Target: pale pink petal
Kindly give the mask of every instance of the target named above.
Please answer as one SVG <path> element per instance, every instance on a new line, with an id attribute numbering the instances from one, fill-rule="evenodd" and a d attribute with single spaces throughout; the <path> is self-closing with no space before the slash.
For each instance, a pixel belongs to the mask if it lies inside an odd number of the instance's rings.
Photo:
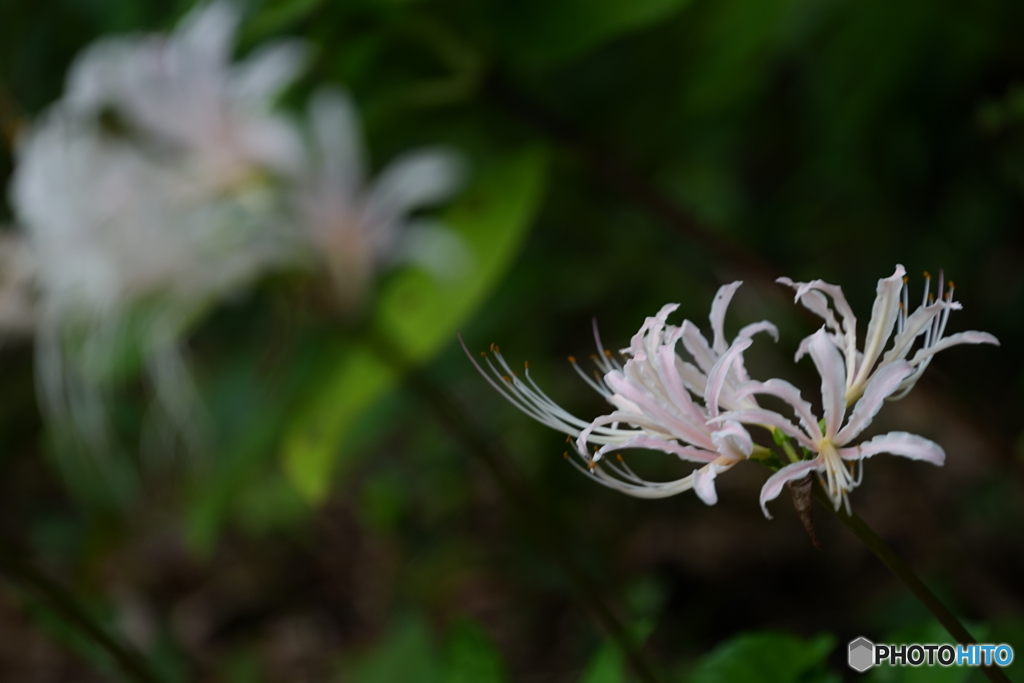
<path id="1" fill-rule="evenodd" d="M 724 333 L 724 320 L 727 308 L 736 291 L 743 281 L 736 281 L 719 288 L 713 301 L 709 318 L 711 323 L 713 338 L 712 348 L 718 354 L 724 353 L 727 348 L 727 342 Z"/>
<path id="2" fill-rule="evenodd" d="M 709 372 L 716 360 L 717 354 L 714 353 L 704 337 L 692 322 L 685 319 L 681 327 L 682 331 L 681 337 L 685 348 L 692 355 L 696 362 L 698 367 L 705 373 Z"/>
<path id="3" fill-rule="evenodd" d="M 893 276 L 878 280 L 877 293 L 867 331 L 862 360 L 854 381 L 855 385 L 865 381 L 870 371 L 887 343 L 899 314 L 900 297 L 905 271 L 902 265 L 897 265 Z"/>
<path id="4" fill-rule="evenodd" d="M 779 338 L 778 328 L 769 321 L 760 321 L 760 322 L 748 324 L 741 329 L 736 338 L 744 338 L 751 337 L 758 333 L 766 332 L 777 342 Z"/>
<path id="5" fill-rule="evenodd" d="M 717 474 L 717 467 L 712 463 L 693 472 L 693 489 L 698 498 L 707 505 L 713 505 L 717 503 L 717 493 L 714 486 L 714 481 Z"/>
<path id="6" fill-rule="evenodd" d="M 845 414 L 846 403 L 845 394 L 845 368 L 842 356 L 828 337 L 827 333 L 823 327 L 812 336 L 809 351 L 821 377 L 821 386 L 822 400 L 825 423 L 825 436 L 831 438 L 838 432 Z"/>
<path id="7" fill-rule="evenodd" d="M 776 427 L 788 435 L 796 439 L 804 446 L 812 450 L 816 450 L 816 444 L 801 430 L 786 418 L 776 412 L 759 408 L 750 408 L 731 411 L 708 421 L 708 425 L 715 425 L 728 420 L 734 420 L 743 424 L 766 425 Z"/>
<path id="8" fill-rule="evenodd" d="M 784 485 L 789 481 L 800 479 L 812 471 L 825 469 L 824 463 L 817 459 L 793 463 L 782 468 L 775 473 L 766 481 L 761 490 L 760 497 L 760 504 L 767 519 L 772 518 L 766 506 L 767 502 L 778 497 Z"/>
<path id="9" fill-rule="evenodd" d="M 718 416 L 719 399 L 724 385 L 728 377 L 729 371 L 733 363 L 753 342 L 748 338 L 740 338 L 717 360 L 708 375 L 708 382 L 705 394 L 705 403 L 711 417 Z"/>
<path id="10" fill-rule="evenodd" d="M 985 343 L 999 346 L 999 341 L 992 335 L 988 333 L 976 331 L 968 331 L 955 334 L 945 338 L 928 348 L 920 349 L 915 355 L 910 364 L 916 365 L 925 359 L 949 347 L 960 344 L 980 344 Z"/>
<path id="11" fill-rule="evenodd" d="M 711 438 L 719 453 L 733 459 L 748 458 L 753 450 L 753 442 L 747 430 L 738 422 L 731 420 L 726 420 L 721 426 L 711 433 Z"/>
<path id="12" fill-rule="evenodd" d="M 796 298 L 800 300 L 811 295 L 813 291 L 818 291 L 831 297 L 833 306 L 842 318 L 842 330 L 848 338 L 856 334 L 856 318 L 840 287 L 820 280 L 802 284 L 797 290 Z"/>
<path id="13" fill-rule="evenodd" d="M 696 423 L 701 423 L 706 419 L 693 401 L 685 385 L 687 378 L 683 373 L 690 374 L 685 366 L 680 367 L 681 362 L 671 345 L 666 345 L 659 350 L 655 359 L 658 374 L 662 381 L 674 406 L 681 412 Z"/>
<path id="14" fill-rule="evenodd" d="M 938 301 L 931 305 L 918 307 L 907 319 L 902 332 L 896 335 L 893 342 L 893 346 L 882 358 L 882 364 L 905 358 L 917 337 L 924 332 L 931 325 L 933 318 L 947 308 L 954 308 L 960 305 L 942 301 Z"/>
<path id="15" fill-rule="evenodd" d="M 856 447 L 839 449 L 839 453 L 842 458 L 848 460 L 855 460 L 865 458 L 881 453 L 887 453 L 917 460 L 921 460 L 940 466 L 944 463 L 945 455 L 944 451 L 938 444 L 919 436 L 904 432 L 891 432 L 876 437 Z"/>
<path id="16" fill-rule="evenodd" d="M 677 372 L 682 379 L 686 387 L 697 395 L 703 397 L 706 389 L 707 379 L 706 375 L 700 371 L 697 367 L 692 364 L 682 360 L 677 354 L 673 353 L 675 357 L 675 364 Z"/>
<path id="17" fill-rule="evenodd" d="M 846 426 L 835 435 L 834 441 L 837 446 L 845 445 L 858 436 L 862 431 L 868 427 L 886 399 L 898 390 L 902 381 L 913 372 L 913 368 L 903 360 L 881 367 L 872 377 L 866 387 L 863 395 L 855 404 L 850 418 Z"/>
<path id="18" fill-rule="evenodd" d="M 666 439 L 652 435 L 640 434 L 625 440 L 619 444 L 606 444 L 593 455 L 595 461 L 610 451 L 633 449 L 644 449 L 660 451 L 678 456 L 681 460 L 706 463 L 710 462 L 719 457 L 718 451 L 710 451 L 682 445 L 673 440 Z M 582 454 L 586 454 L 585 447 L 582 451 L 578 448 Z"/>
<path id="19" fill-rule="evenodd" d="M 814 414 L 810 403 L 802 399 L 800 391 L 787 381 L 779 379 L 772 379 L 765 382 L 751 382 L 741 386 L 737 392 L 737 399 L 752 394 L 766 394 L 775 396 L 787 402 L 794 410 L 808 436 L 817 441 L 823 437 L 818 421 Z"/>

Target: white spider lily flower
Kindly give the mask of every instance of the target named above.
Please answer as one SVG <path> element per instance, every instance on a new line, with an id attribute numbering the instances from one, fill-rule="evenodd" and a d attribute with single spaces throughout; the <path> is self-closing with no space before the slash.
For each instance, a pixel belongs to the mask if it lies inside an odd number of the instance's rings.
<path id="1" fill-rule="evenodd" d="M 943 338 L 950 311 L 960 309 L 961 305 L 953 300 L 953 282 L 946 290 L 941 274 L 935 296 L 930 291 L 931 277 L 925 272 L 926 284 L 921 304 L 910 314 L 907 279 L 902 265 L 897 265 L 893 275 L 878 281 L 877 294 L 862 351 L 857 348 L 857 320 L 840 287 L 820 280 L 798 284 L 787 278 L 780 278 L 776 281 L 796 289 L 795 299 L 824 320 L 830 338 L 843 354 L 846 366 L 845 395 L 848 404 L 855 402 L 864 392 L 874 374 L 890 364 L 906 360 L 918 337 L 923 337 L 923 344 L 908 361 L 913 369 L 889 398 L 894 401 L 902 398 L 913 388 L 934 354 L 953 345 L 988 343 L 998 345 L 997 339 L 991 334 L 975 331 L 962 332 Z M 797 361 L 805 354 L 812 336 L 803 340 L 796 354 Z M 895 328 L 896 334 L 888 351 L 883 352 Z"/>
<path id="2" fill-rule="evenodd" d="M 656 316 L 647 318 L 622 355 L 627 359 L 624 365 L 603 347 L 595 323 L 594 334 L 599 354 L 593 357 L 601 373 L 592 379 L 569 357 L 579 375 L 616 409 L 589 422 L 570 414 L 547 396 L 531 378 L 527 364 L 522 381 L 510 368 L 496 347 L 485 357 L 493 378 L 471 359 L 490 384 L 515 406 L 541 423 L 575 438 L 576 452 L 586 466 L 575 465 L 603 485 L 640 498 L 662 498 L 692 489 L 705 504 L 716 503 L 715 477 L 751 455 L 756 448 L 745 428 L 735 420 L 719 420 L 722 408 L 757 407 L 755 400 L 736 394 L 737 389 L 748 381 L 741 354 L 752 344 L 751 335 L 762 330 L 775 334 L 775 327 L 766 322 L 745 327 L 730 345 L 726 344 L 723 328 L 725 311 L 739 282 L 720 288 L 710 313 L 714 338 L 710 345 L 689 320 L 678 327 L 666 323 L 667 317 L 678 308 L 678 304 L 665 305 Z M 620 453 L 613 462 L 604 457 L 610 450 L 641 449 L 661 451 L 702 465 L 686 476 L 666 483 L 643 480 L 627 464 Z M 681 340 L 698 365 L 680 359 L 675 349 Z"/>
<path id="3" fill-rule="evenodd" d="M 197 7 L 181 21 L 175 32 L 168 36 L 150 34 L 102 39 L 91 45 L 77 58 L 69 74 L 63 105 L 76 116 L 91 117 L 111 111 L 120 123 L 141 136 L 147 144 L 181 154 L 199 185 L 229 189 L 265 171 L 286 175 L 296 174 L 302 166 L 302 139 L 293 123 L 272 109 L 277 97 L 297 76 L 306 52 L 304 45 L 293 40 L 266 45 L 239 62 L 232 62 L 233 40 L 240 18 L 237 6 L 223 1 Z"/>
<path id="4" fill-rule="evenodd" d="M 349 98 L 339 89 L 325 88 L 315 94 L 310 105 L 311 165 L 298 191 L 298 206 L 307 235 L 318 255 L 324 259 L 338 290 L 342 305 L 350 309 L 363 298 L 374 274 L 383 266 L 407 253 L 407 260 L 429 257 L 427 266 L 441 272 L 450 272 L 466 259 L 466 249 L 454 234 L 440 226 L 406 220 L 412 210 L 435 204 L 451 196 L 459 186 L 462 172 L 455 154 L 438 148 L 418 150 L 403 154 L 386 166 L 372 184 L 366 184 L 366 172 L 359 121 Z M 409 248 L 403 249 L 402 240 L 412 238 Z"/>
<path id="5" fill-rule="evenodd" d="M 161 164 L 129 142 L 104 135 L 93 122 L 74 119 L 58 107 L 45 114 L 21 141 L 10 195 L 34 265 L 38 302 L 39 379 L 44 406 L 55 419 L 69 418 L 79 433 L 100 435 L 103 410 L 98 385 L 124 351 L 125 335 L 135 336 L 162 406 L 180 428 L 188 424 L 194 398 L 176 342 L 203 307 L 234 292 L 283 257 L 280 241 L 275 235 L 273 194 L 264 186 L 255 185 L 231 195 L 197 193 L 192 176 L 175 165 Z M 104 438 L 86 438 L 99 446 Z"/>
<path id="6" fill-rule="evenodd" d="M 797 440 L 801 446 L 814 454 L 813 458 L 792 463 L 780 469 L 768 479 L 761 490 L 760 502 L 766 517 L 771 518 L 765 503 L 777 497 L 787 482 L 800 479 L 814 471 L 837 511 L 843 505 L 850 512 L 848 493 L 860 484 L 863 472 L 863 459 L 879 453 L 889 453 L 942 466 L 945 456 L 943 449 L 932 441 L 904 432 L 887 433 L 855 446 L 851 445 L 869 425 L 887 398 L 899 390 L 904 380 L 914 372 L 912 364 L 904 360 L 891 361 L 873 373 L 847 420 L 846 377 L 848 368 L 829 333 L 823 328 L 810 337 L 806 347 L 821 377 L 821 389 L 824 418 L 823 430 L 808 401 L 803 400 L 798 389 L 784 380 L 774 379 L 764 382 L 749 382 L 738 390 L 737 396 L 768 394 L 781 399 L 792 407 L 800 426 L 774 411 L 746 408 L 725 413 L 711 421 L 733 421 L 770 426 Z M 855 475 L 855 464 L 861 469 Z"/>

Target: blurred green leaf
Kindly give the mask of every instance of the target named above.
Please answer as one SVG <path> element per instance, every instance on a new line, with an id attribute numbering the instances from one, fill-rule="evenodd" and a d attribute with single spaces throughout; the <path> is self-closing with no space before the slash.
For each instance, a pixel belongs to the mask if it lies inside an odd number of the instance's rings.
<path id="1" fill-rule="evenodd" d="M 691 0 L 633 0 L 627 3 L 616 0 L 526 0 L 505 6 L 498 23 L 503 31 L 504 42 L 529 66 L 551 66 L 574 58 L 617 36 L 658 22 L 688 5 Z"/>
<path id="2" fill-rule="evenodd" d="M 808 683 L 812 681 L 824 681 L 839 680 L 825 670 L 825 666 L 828 655 L 835 647 L 835 639 L 831 635 L 822 634 L 806 640 L 790 634 L 770 632 L 740 634 L 718 646 L 699 663 L 689 677 L 688 683 Z"/>
<path id="3" fill-rule="evenodd" d="M 625 658 L 621 649 L 616 643 L 609 641 L 602 644 L 591 659 L 578 683 L 622 683 L 628 680 L 626 662 Z M 642 645 L 654 629 L 654 622 L 649 619 L 644 619 L 637 622 L 629 629 L 634 642 L 638 645 Z"/>
<path id="4" fill-rule="evenodd" d="M 619 649 L 610 644 L 604 644 L 595 654 L 589 663 L 578 683 L 624 683 L 626 679 L 624 657 Z"/>
<path id="5" fill-rule="evenodd" d="M 351 676 L 343 679 L 358 683 L 406 683 L 413 681 L 420 683 L 440 683 L 441 679 L 436 653 L 431 642 L 429 631 L 425 623 L 419 618 L 407 617 L 397 621 L 383 641 L 352 668 Z"/>
<path id="6" fill-rule="evenodd" d="M 455 625 L 449 640 L 444 679 L 445 683 L 504 683 L 508 678 L 501 654 L 480 627 L 464 618 Z"/>
<path id="7" fill-rule="evenodd" d="M 385 283 L 377 301 L 373 327 L 415 363 L 427 360 L 453 338 L 456 328 L 473 312 L 510 264 L 538 208 L 544 184 L 547 155 L 543 149 L 535 147 L 495 157 L 480 167 L 474 183 L 443 216 L 444 223 L 461 238 L 472 259 L 462 274 L 441 280 L 420 269 L 411 267 L 398 272 Z M 342 444 L 366 409 L 397 382 L 394 373 L 366 343 L 351 341 L 341 344 L 322 385 L 289 428 L 283 444 L 284 469 L 299 491 L 311 501 L 323 500 L 329 489 L 332 472 L 342 463 Z"/>

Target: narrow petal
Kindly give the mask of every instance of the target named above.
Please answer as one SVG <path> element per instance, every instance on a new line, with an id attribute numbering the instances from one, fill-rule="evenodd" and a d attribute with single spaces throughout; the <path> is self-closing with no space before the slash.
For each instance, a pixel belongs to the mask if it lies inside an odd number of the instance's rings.
<path id="1" fill-rule="evenodd" d="M 883 366 L 873 375 L 866 388 L 862 397 L 856 402 L 849 420 L 845 427 L 836 434 L 834 441 L 837 446 L 845 445 L 858 436 L 862 431 L 868 427 L 886 399 L 898 390 L 902 381 L 913 372 L 913 368 L 903 360 Z"/>
<path id="2" fill-rule="evenodd" d="M 761 489 L 760 502 L 763 512 L 768 519 L 772 518 L 766 506 L 767 502 L 778 497 L 784 485 L 789 481 L 800 479 L 812 471 L 825 469 L 825 465 L 819 459 L 807 460 L 788 465 L 780 469 L 767 480 Z"/>
<path id="3" fill-rule="evenodd" d="M 737 399 L 753 394 L 766 394 L 775 396 L 787 402 L 793 409 L 807 434 L 815 441 L 820 440 L 823 436 L 817 419 L 814 414 L 810 403 L 802 399 L 800 391 L 787 381 L 779 379 L 772 379 L 763 383 L 759 382 L 750 382 L 740 387 L 737 393 Z"/>
<path id="4" fill-rule="evenodd" d="M 756 334 L 762 332 L 766 332 L 777 342 L 779 338 L 778 329 L 774 324 L 768 321 L 760 321 L 760 322 L 748 324 L 741 329 L 736 338 L 742 338 L 751 337 Z"/>
<path id="5" fill-rule="evenodd" d="M 944 309 L 954 307 L 950 302 L 939 301 L 930 305 L 918 307 L 906 320 L 903 331 L 894 338 L 892 349 L 886 352 L 882 359 L 882 364 L 905 358 L 916 338 L 930 327 L 935 316 L 941 314 Z"/>
<path id="6" fill-rule="evenodd" d="M 714 483 L 717 473 L 717 466 L 714 464 L 709 464 L 693 472 L 693 489 L 698 498 L 707 505 L 713 505 L 717 503 L 717 494 Z"/>
<path id="7" fill-rule="evenodd" d="M 717 429 L 711 433 L 711 438 L 720 454 L 735 459 L 748 458 L 753 450 L 753 442 L 747 430 L 738 422 L 731 420 L 727 420 Z"/>
<path id="8" fill-rule="evenodd" d="M 816 444 L 804 432 L 783 416 L 773 411 L 759 408 L 755 409 L 745 409 L 730 411 L 708 421 L 708 425 L 714 425 L 731 419 L 744 424 L 765 425 L 776 427 L 788 435 L 797 439 L 803 446 L 816 451 Z"/>
<path id="9" fill-rule="evenodd" d="M 678 456 L 681 460 L 704 463 L 708 463 L 719 457 L 719 453 L 715 451 L 710 451 L 679 444 L 676 441 L 642 433 L 638 433 L 638 435 L 627 439 L 620 444 L 608 444 L 602 447 L 594 456 L 595 461 L 607 453 L 614 450 L 643 449 L 659 451 Z M 578 450 L 583 454 L 587 453 L 585 446 L 580 448 L 581 444 L 577 442 Z"/>
<path id="10" fill-rule="evenodd" d="M 337 88 L 325 87 L 314 93 L 309 104 L 309 116 L 323 175 L 328 186 L 325 190 L 334 194 L 343 202 L 350 202 L 362 183 L 364 174 L 364 152 L 361 142 L 361 127 L 352 102 L 345 92 Z"/>
<path id="11" fill-rule="evenodd" d="M 753 342 L 748 338 L 740 338 L 717 360 L 708 375 L 708 382 L 705 394 L 705 403 L 711 417 L 718 416 L 719 399 L 733 363 Z"/>
<path id="12" fill-rule="evenodd" d="M 814 334 L 808 349 L 821 377 L 821 386 L 822 400 L 825 423 L 825 437 L 832 438 L 838 432 L 845 414 L 846 404 L 845 368 L 843 359 L 823 328 Z"/>
<path id="13" fill-rule="evenodd" d="M 887 343 L 899 313 L 900 295 L 903 285 L 905 270 L 902 265 L 897 265 L 894 275 L 879 280 L 871 318 L 868 326 L 862 360 L 853 383 L 858 385 L 866 380 L 870 371 Z"/>
<path id="14" fill-rule="evenodd" d="M 1000 346 L 999 341 L 992 335 L 988 333 L 977 331 L 968 331 L 955 334 L 941 340 L 937 343 L 928 348 L 921 349 L 916 353 L 911 362 L 912 365 L 916 365 L 925 359 L 930 357 L 936 353 L 952 346 L 960 344 L 980 344 L 985 343 Z"/>
<path id="15" fill-rule="evenodd" d="M 461 182 L 462 165 L 455 155 L 445 150 L 434 148 L 405 153 L 390 163 L 382 172 L 370 192 L 367 201 L 367 218 L 372 225 L 379 226 L 382 242 L 389 242 L 388 227 L 393 226 L 398 219 L 411 210 L 427 206 L 449 197 Z"/>
<path id="16" fill-rule="evenodd" d="M 705 373 L 709 372 L 713 366 L 717 358 L 717 354 L 714 353 L 704 337 L 692 322 L 685 320 L 682 325 L 681 337 L 685 349 L 692 355 L 696 362 L 698 367 Z"/>
<path id="17" fill-rule="evenodd" d="M 736 281 L 719 288 L 713 301 L 709 318 L 711 323 L 713 334 L 712 348 L 716 353 L 721 354 L 727 350 L 727 342 L 724 333 L 724 319 L 728 306 L 736 291 L 743 281 Z"/>
<path id="18" fill-rule="evenodd" d="M 944 451 L 938 444 L 919 436 L 905 432 L 891 432 L 876 437 L 856 447 L 839 449 L 839 455 L 846 460 L 856 460 L 869 457 L 881 453 L 887 453 L 912 459 L 926 461 L 938 466 L 943 465 L 945 457 Z"/>

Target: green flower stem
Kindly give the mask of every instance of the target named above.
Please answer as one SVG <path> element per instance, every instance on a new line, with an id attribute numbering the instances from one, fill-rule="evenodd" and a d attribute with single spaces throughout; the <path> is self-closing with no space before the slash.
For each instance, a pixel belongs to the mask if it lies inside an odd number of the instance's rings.
<path id="1" fill-rule="evenodd" d="M 447 393 L 425 373 L 415 367 L 389 339 L 370 330 L 366 335 L 374 352 L 405 379 L 405 385 L 434 415 L 437 420 L 463 448 L 483 462 L 507 498 L 514 503 L 526 522 L 525 529 L 567 575 L 589 612 L 621 650 L 638 678 L 646 683 L 656 683 L 660 680 L 625 626 L 603 597 L 601 588 L 578 563 L 569 551 L 564 539 L 567 535 L 557 526 L 555 515 L 547 513 L 545 502 L 531 490 L 529 484 L 505 453 L 466 419 L 465 413 Z"/>
<path id="2" fill-rule="evenodd" d="M 956 617 L 921 580 L 905 562 L 855 513 L 848 515 L 844 509 L 835 510 L 831 502 L 819 486 L 815 484 L 814 491 L 815 497 L 862 541 L 906 586 L 942 625 L 957 642 L 963 644 L 974 644 L 978 642 Z M 981 668 L 986 677 L 994 683 L 1011 683 L 1002 668 L 993 665 Z"/>
<path id="3" fill-rule="evenodd" d="M 97 622 L 67 589 L 44 575 L 28 563 L 18 557 L 16 553 L 5 545 L 0 547 L 0 573 L 14 585 L 42 602 L 79 633 L 107 653 L 129 679 L 138 683 L 162 683 L 161 679 L 154 673 L 143 657 L 127 644 L 120 642 L 101 626 Z"/>

